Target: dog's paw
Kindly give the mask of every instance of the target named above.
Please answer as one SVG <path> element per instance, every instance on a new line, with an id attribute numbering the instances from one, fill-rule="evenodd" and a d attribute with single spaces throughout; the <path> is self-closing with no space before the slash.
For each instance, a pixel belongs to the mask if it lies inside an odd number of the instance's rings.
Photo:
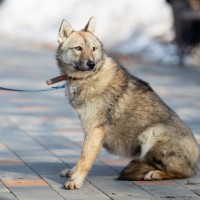
<path id="1" fill-rule="evenodd" d="M 153 170 L 155 171 L 151 171 L 147 173 L 144 177 L 144 180 L 162 180 L 161 174 L 160 176 L 161 171 L 157 170 Z"/>
<path id="2" fill-rule="evenodd" d="M 63 177 L 72 177 L 73 173 L 74 174 L 76 168 L 76 164 L 72 169 L 65 169 L 60 172 L 60 176 Z"/>
<path id="3" fill-rule="evenodd" d="M 69 181 L 66 182 L 64 186 L 66 188 L 64 189 L 71 190 L 82 188 L 80 187 L 83 185 L 83 181 L 78 179 L 74 179 L 70 178 Z"/>

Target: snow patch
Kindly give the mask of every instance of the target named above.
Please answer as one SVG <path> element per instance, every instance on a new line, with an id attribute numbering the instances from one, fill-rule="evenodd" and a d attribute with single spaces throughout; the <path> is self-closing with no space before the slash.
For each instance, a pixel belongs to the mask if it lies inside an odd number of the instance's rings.
<path id="1" fill-rule="evenodd" d="M 0 20 L 1 18 L 0 34 L 13 38 L 17 38 L 48 43 L 55 45 L 57 45 L 57 36 L 59 27 L 62 19 L 67 19 L 71 24 L 75 30 L 79 30 L 83 28 L 91 16 L 94 16 L 96 20 L 96 33 L 104 44 L 107 49 L 126 54 L 142 54 L 155 60 L 165 62 L 177 62 L 177 57 L 175 56 L 176 48 L 170 44 L 166 45 L 158 41 L 156 38 L 162 38 L 162 41 L 168 42 L 173 39 L 172 26 L 172 19 L 171 10 L 168 4 L 163 0 L 122 0 L 83 0 L 33 0 L 35 1 L 19 0 L 15 1 L 11 0 L 5 0 L 3 4 L 0 7 Z"/>

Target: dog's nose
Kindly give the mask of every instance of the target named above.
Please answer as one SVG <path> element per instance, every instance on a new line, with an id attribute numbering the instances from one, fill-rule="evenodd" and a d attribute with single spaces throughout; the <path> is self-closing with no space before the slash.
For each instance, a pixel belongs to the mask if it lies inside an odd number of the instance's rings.
<path id="1" fill-rule="evenodd" d="M 91 60 L 88 60 L 87 63 L 86 63 L 90 70 L 91 68 L 91 70 L 94 69 L 95 65 L 95 62 Z"/>

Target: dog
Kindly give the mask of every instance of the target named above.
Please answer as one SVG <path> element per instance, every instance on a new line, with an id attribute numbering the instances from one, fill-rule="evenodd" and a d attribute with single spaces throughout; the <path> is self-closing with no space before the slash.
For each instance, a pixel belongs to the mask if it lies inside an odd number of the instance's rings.
<path id="1" fill-rule="evenodd" d="M 80 188 L 102 146 L 111 153 L 132 159 L 128 166 L 123 169 L 118 178 L 120 180 L 149 180 L 178 179 L 190 177 L 196 172 L 199 155 L 198 145 L 190 129 L 185 125 L 174 111 L 168 107 L 154 91 L 148 83 L 130 74 L 125 68 L 112 58 L 107 55 L 104 51 L 103 45 L 94 33 L 94 18 L 92 17 L 82 31 L 74 31 L 70 24 L 65 20 L 62 21 L 59 31 L 56 58 L 61 75 L 67 75 L 69 79 L 66 85 L 66 95 L 70 103 L 76 112 L 81 121 L 84 133 L 84 142 L 81 154 L 75 166 L 71 170 L 65 169 L 61 172 L 60 176 L 69 176 L 70 178 L 65 184 L 66 189 L 75 189 Z"/>

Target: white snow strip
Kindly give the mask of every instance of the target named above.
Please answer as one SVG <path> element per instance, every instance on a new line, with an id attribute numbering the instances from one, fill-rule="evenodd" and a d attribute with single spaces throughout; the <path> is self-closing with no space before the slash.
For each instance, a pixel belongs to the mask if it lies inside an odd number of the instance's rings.
<path id="1" fill-rule="evenodd" d="M 3 4 L 0 5 L 0 34 L 13 38 L 25 39 L 57 45 L 57 33 L 62 19 L 67 19 L 76 30 L 82 29 L 85 25 L 90 17 L 94 16 L 96 20 L 96 32 L 100 39 L 104 44 L 107 49 L 119 52 L 125 54 L 141 54 L 159 61 L 168 62 L 177 62 L 177 58 L 174 54 L 176 51 L 175 47 L 168 45 L 164 45 L 156 40 L 156 38 L 161 38 L 165 41 L 169 41 L 173 38 L 172 25 L 172 19 L 171 10 L 168 4 L 163 0 L 80 0 L 33 0 L 35 1 L 19 0 L 15 1 L 11 0 L 5 0 Z"/>

